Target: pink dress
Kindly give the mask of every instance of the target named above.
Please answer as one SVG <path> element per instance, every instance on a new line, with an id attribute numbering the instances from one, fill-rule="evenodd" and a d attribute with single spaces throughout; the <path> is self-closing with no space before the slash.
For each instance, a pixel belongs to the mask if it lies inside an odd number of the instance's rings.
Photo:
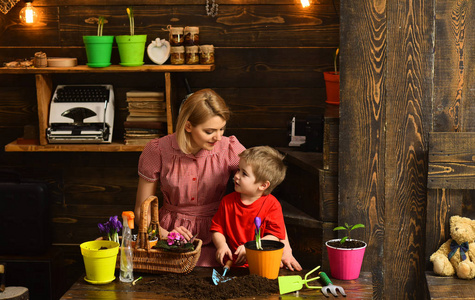
<path id="1" fill-rule="evenodd" d="M 217 143 L 211 151 L 202 149 L 196 155 L 183 153 L 180 149 L 176 140 L 175 133 L 162 138 L 151 140 L 145 147 L 139 159 L 138 172 L 140 177 L 150 182 L 159 182 L 165 203 L 160 209 L 160 225 L 167 230 L 180 226 L 184 226 L 204 242 L 198 266 L 218 266 L 215 257 L 215 248 L 212 242 L 210 229 L 213 216 L 217 211 L 221 200 L 224 195 L 229 178 L 237 169 L 239 161 L 239 153 L 246 149 L 234 136 L 224 137 Z"/>

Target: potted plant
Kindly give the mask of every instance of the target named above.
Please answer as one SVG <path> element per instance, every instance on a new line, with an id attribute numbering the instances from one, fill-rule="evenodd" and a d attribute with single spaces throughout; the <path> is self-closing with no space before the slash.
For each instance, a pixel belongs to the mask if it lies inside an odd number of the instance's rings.
<path id="1" fill-rule="evenodd" d="M 339 105 L 340 101 L 340 95 L 339 97 L 340 91 L 339 92 L 340 87 L 339 83 L 340 77 L 339 72 L 337 66 L 337 60 L 339 52 L 339 48 L 337 48 L 334 54 L 334 70 L 332 71 L 328 71 L 324 72 L 324 77 L 326 88 L 326 95 L 327 97 L 326 102 L 330 104 L 332 104 Z"/>
<path id="2" fill-rule="evenodd" d="M 112 48 L 114 36 L 103 36 L 103 29 L 104 25 L 108 22 L 106 18 L 100 15 L 97 19 L 96 17 L 86 19 L 85 22 L 89 24 L 98 24 L 97 35 L 91 36 L 83 36 L 83 41 L 85 45 L 86 52 L 88 61 L 87 65 L 90 67 L 108 67 L 111 63 L 111 58 Z"/>
<path id="3" fill-rule="evenodd" d="M 268 240 L 261 240 L 261 219 L 257 216 L 255 219 L 255 241 L 250 241 L 245 243 L 246 255 L 249 267 L 250 274 L 254 274 L 271 279 L 276 279 L 279 274 L 280 266 L 283 252 L 284 244 L 278 241 Z"/>
<path id="4" fill-rule="evenodd" d="M 157 244 L 158 240 L 157 231 L 150 226 L 149 227 L 147 230 L 147 237 L 149 244 L 150 242 L 150 247 L 154 247 Z M 138 235 L 136 234 L 135 233 L 132 237 L 132 248 L 135 248 L 135 245 L 137 241 Z"/>
<path id="5" fill-rule="evenodd" d="M 168 251 L 181 253 L 193 251 L 195 248 L 193 243 L 195 239 L 196 235 L 189 240 L 191 241 L 187 241 L 184 237 L 184 236 L 177 232 L 170 232 L 168 235 L 166 240 L 161 240 L 156 244 L 155 248 L 160 248 Z"/>
<path id="6" fill-rule="evenodd" d="M 326 243 L 331 273 L 332 277 L 343 280 L 352 280 L 358 278 L 359 276 L 363 260 L 365 249 L 367 244 L 361 240 L 351 239 L 350 235 L 353 230 L 358 228 L 362 228 L 366 227 L 362 224 L 349 225 L 347 222 L 344 226 L 339 226 L 334 228 L 333 231 L 342 230 L 347 230 L 347 235 L 340 239 L 335 239 L 327 241 Z"/>
<path id="7" fill-rule="evenodd" d="M 114 274 L 117 257 L 119 250 L 119 238 L 118 233 L 121 229 L 122 225 L 117 216 L 113 216 L 105 223 L 99 223 L 98 226 L 101 233 L 107 235 L 107 239 L 99 239 L 82 243 L 80 246 L 84 262 L 86 273 L 85 281 L 92 284 L 104 284 L 112 282 L 115 278 Z"/>
<path id="8" fill-rule="evenodd" d="M 145 42 L 146 44 L 147 35 L 135 35 L 134 28 L 135 30 L 134 17 L 134 11 L 132 7 L 128 7 L 127 12 L 129 20 L 130 30 L 130 35 L 124 35 L 116 36 L 116 40 L 118 47 L 120 58 L 120 65 L 125 66 L 140 66 L 144 64 Z"/>

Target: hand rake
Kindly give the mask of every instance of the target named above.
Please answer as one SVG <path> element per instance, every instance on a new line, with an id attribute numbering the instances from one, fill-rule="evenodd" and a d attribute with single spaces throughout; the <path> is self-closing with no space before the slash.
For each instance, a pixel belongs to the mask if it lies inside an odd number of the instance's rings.
<path id="1" fill-rule="evenodd" d="M 230 268 L 233 262 L 231 261 L 233 260 L 228 260 L 226 263 L 226 264 L 223 269 L 224 269 L 223 275 L 220 275 L 219 272 L 214 269 L 213 268 L 213 272 L 212 279 L 214 284 L 217 285 L 220 283 L 222 283 L 234 279 L 231 277 L 227 277 L 229 278 L 224 277 L 226 273 Z"/>
<path id="2" fill-rule="evenodd" d="M 346 297 L 346 294 L 343 288 L 344 287 L 333 285 L 332 283 L 328 276 L 323 272 L 319 272 L 319 274 L 321 277 L 325 285 L 322 289 L 322 293 L 327 297 L 329 297 L 328 291 L 330 291 L 331 292 L 333 296 L 338 297 L 337 291 L 339 291 L 342 295 L 342 296 Z"/>

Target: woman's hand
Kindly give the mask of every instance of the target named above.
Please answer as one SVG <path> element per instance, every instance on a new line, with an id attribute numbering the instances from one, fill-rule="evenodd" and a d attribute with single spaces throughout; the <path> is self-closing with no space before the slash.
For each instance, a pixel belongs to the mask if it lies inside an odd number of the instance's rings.
<path id="1" fill-rule="evenodd" d="M 176 232 L 182 235 L 186 240 L 186 241 L 190 241 L 193 236 L 193 235 L 188 229 L 183 226 L 180 226 L 175 228 L 170 232 Z"/>
<path id="2" fill-rule="evenodd" d="M 236 262 L 235 260 L 235 265 L 242 265 L 247 262 L 245 261 L 247 260 L 245 247 L 244 245 L 240 245 L 236 250 L 234 254 L 237 255 Z"/>

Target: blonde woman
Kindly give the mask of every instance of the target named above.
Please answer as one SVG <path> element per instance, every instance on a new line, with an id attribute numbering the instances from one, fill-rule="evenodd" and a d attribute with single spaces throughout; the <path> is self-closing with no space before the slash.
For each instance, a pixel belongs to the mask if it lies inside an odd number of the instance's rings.
<path id="1" fill-rule="evenodd" d="M 175 231 L 181 234 L 188 240 L 195 234 L 203 241 L 203 248 L 197 266 L 216 266 L 215 254 L 216 250 L 212 242 L 210 229 L 212 218 L 218 209 L 221 200 L 225 193 L 228 181 L 238 168 L 239 160 L 239 154 L 246 149 L 234 136 L 227 137 L 223 135 L 226 124 L 230 117 L 230 111 L 225 102 L 217 93 L 210 89 L 203 89 L 192 94 L 183 104 L 178 117 L 176 132 L 161 138 L 150 141 L 145 147 L 140 157 L 138 169 L 139 180 L 135 208 L 136 216 L 140 215 L 141 204 L 151 195 L 155 195 L 159 184 L 163 195 L 163 205 L 160 209 L 160 224 L 162 237 L 166 237 L 170 231 Z M 300 265 L 292 255 L 292 251 L 286 236 L 284 254 L 282 260 L 284 265 L 292 270 L 301 270 Z"/>

